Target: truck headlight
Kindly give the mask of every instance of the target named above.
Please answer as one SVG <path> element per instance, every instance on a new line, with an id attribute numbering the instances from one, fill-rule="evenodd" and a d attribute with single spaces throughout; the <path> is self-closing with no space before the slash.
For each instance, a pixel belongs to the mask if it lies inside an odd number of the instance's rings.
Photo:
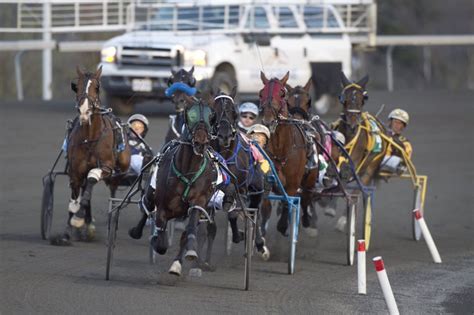
<path id="1" fill-rule="evenodd" d="M 189 51 L 185 51 L 184 55 L 185 63 L 189 65 L 200 66 L 206 66 L 207 62 L 206 58 L 207 56 L 206 52 L 202 50 L 187 50 Z"/>
<path id="2" fill-rule="evenodd" d="M 115 62 L 116 58 L 117 51 L 116 47 L 112 46 L 111 47 L 107 47 L 102 49 L 101 52 L 101 60 L 104 62 L 112 63 Z"/>

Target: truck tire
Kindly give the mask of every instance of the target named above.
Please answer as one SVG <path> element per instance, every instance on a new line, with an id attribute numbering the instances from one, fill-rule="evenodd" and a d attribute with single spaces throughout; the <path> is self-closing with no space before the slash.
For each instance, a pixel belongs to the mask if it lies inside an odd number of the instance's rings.
<path id="1" fill-rule="evenodd" d="M 133 112 L 134 108 L 134 104 L 127 98 L 112 96 L 108 96 L 107 99 L 107 106 L 112 108 L 114 114 L 118 115 L 122 115 L 126 116 L 131 114 Z"/>
<path id="2" fill-rule="evenodd" d="M 217 93 L 219 90 L 224 93 L 229 94 L 232 92 L 233 88 L 237 86 L 237 82 L 235 77 L 233 75 L 226 71 L 217 71 L 214 75 L 211 84 L 211 89 L 212 93 Z"/>

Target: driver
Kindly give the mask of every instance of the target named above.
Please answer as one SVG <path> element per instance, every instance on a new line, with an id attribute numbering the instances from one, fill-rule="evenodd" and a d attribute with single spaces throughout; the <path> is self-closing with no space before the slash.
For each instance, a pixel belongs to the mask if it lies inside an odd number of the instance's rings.
<path id="1" fill-rule="evenodd" d="M 145 138 L 149 128 L 149 121 L 144 115 L 140 114 L 135 114 L 130 116 L 127 122 L 131 129 L 128 135 L 128 142 L 130 146 L 131 150 L 130 171 L 136 174 L 140 174 L 143 163 L 148 161 L 152 158 L 153 154 L 143 141 L 141 139 Z"/>
<path id="2" fill-rule="evenodd" d="M 397 143 L 403 149 L 408 158 L 411 158 L 412 152 L 413 151 L 412 146 L 408 139 L 404 136 L 402 134 L 404 130 L 407 126 L 409 122 L 409 116 L 407 112 L 399 108 L 394 110 L 388 115 L 389 123 L 389 130 L 388 132 L 396 144 Z M 389 145 L 386 154 L 382 162 L 381 170 L 399 174 L 403 173 L 406 169 L 404 162 L 403 155 L 401 151 L 397 148 L 390 144 Z"/>

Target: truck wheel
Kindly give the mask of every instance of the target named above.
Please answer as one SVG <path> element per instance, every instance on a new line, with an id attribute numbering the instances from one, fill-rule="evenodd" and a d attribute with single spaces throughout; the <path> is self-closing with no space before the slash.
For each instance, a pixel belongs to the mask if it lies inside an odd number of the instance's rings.
<path id="1" fill-rule="evenodd" d="M 109 96 L 107 99 L 107 105 L 113 109 L 113 113 L 117 115 L 125 115 L 125 116 L 129 115 L 133 112 L 134 108 L 134 103 L 130 102 L 128 98 Z"/>
<path id="2" fill-rule="evenodd" d="M 219 71 L 214 74 L 211 85 L 212 90 L 210 90 L 214 93 L 215 93 L 219 90 L 227 94 L 230 94 L 235 86 L 237 86 L 237 83 L 235 77 L 229 73 L 224 71 Z"/>

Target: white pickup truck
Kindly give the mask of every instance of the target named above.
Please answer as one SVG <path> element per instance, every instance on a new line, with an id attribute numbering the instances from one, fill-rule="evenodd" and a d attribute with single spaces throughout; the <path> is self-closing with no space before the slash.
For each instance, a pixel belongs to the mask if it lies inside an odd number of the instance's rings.
<path id="1" fill-rule="evenodd" d="M 261 85 L 259 71 L 263 70 L 268 77 L 280 77 L 290 70 L 289 85 L 304 85 L 311 76 L 315 87 L 313 100 L 317 101 L 323 95 L 336 95 L 339 90 L 339 74 L 341 70 L 350 76 L 352 51 L 350 34 L 367 34 L 370 30 L 370 10 L 373 0 L 288 1 L 214 1 L 206 1 L 163 3 L 137 2 L 132 9 L 134 30 L 108 40 L 101 51 L 102 83 L 112 105 L 120 112 L 127 113 L 133 111 L 133 104 L 144 99 L 165 99 L 164 93 L 171 70 L 195 67 L 194 74 L 201 90 L 218 87 L 222 90 L 229 90 L 236 84 L 241 99 L 257 99 Z M 328 105 L 319 101 L 317 108 L 321 113 Z M 141 14 L 142 19 L 135 18 Z"/>

